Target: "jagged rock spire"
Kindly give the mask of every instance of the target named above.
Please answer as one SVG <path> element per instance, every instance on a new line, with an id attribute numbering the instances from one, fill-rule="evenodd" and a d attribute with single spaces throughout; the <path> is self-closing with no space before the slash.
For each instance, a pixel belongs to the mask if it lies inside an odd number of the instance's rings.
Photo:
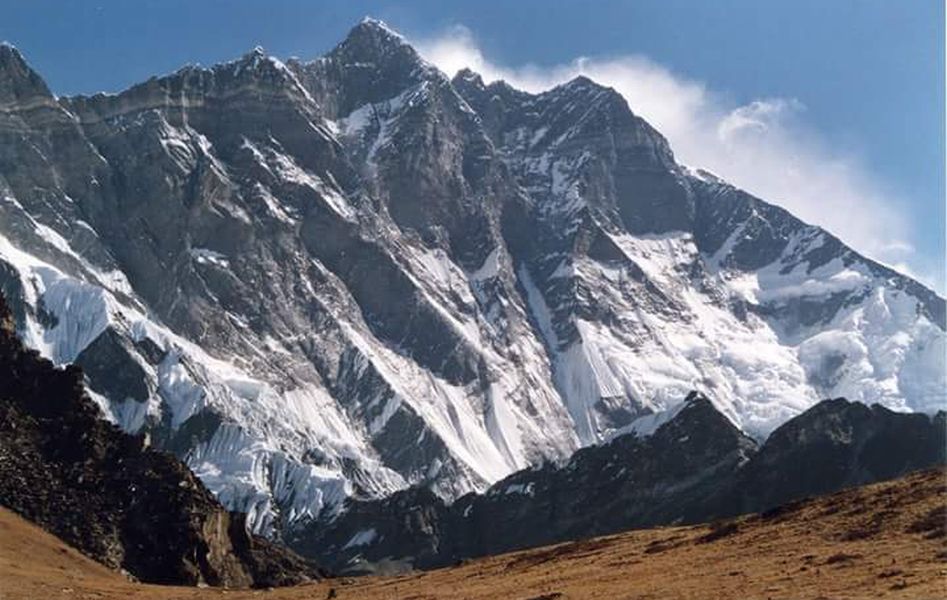
<path id="1" fill-rule="evenodd" d="M 27 63 L 20 52 L 11 44 L 4 42 L 0 44 L 0 106 L 17 102 L 23 103 L 42 97 L 52 98 L 52 94 L 44 81 Z"/>

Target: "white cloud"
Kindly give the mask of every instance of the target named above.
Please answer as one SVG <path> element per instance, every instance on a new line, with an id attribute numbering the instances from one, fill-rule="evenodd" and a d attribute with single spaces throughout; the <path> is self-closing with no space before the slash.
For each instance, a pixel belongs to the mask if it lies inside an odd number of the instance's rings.
<path id="1" fill-rule="evenodd" d="M 795 98 L 763 98 L 741 105 L 710 89 L 703 83 L 680 76 L 645 57 L 632 55 L 608 58 L 578 58 L 568 63 L 546 67 L 531 65 L 505 66 L 488 60 L 467 28 L 457 25 L 438 37 L 414 41 L 419 53 L 449 75 L 466 66 L 481 74 L 487 82 L 502 79 L 515 87 L 532 92 L 542 91 L 582 74 L 623 94 L 632 110 L 650 122 L 667 137 L 680 163 L 705 169 L 762 198 L 786 208 L 804 220 L 824 227 L 859 251 L 943 290 L 940 260 L 918 255 L 909 242 L 913 225 L 882 183 L 854 157 L 833 150 L 802 118 L 806 106 Z"/>

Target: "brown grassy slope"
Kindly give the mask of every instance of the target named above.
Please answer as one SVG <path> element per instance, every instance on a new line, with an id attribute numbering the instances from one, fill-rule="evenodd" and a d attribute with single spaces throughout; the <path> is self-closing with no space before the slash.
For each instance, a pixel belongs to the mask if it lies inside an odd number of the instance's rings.
<path id="1" fill-rule="evenodd" d="M 179 588 L 133 584 L 65 546 L 62 542 L 6 511 L 0 512 L 0 598 L 5 599 L 195 599 L 350 600 L 395 599 L 515 599 L 546 600 L 576 598 L 626 599 L 639 598 L 759 598 L 828 599 L 884 597 L 893 598 L 947 598 L 947 482 L 943 471 L 925 471 L 894 481 L 855 489 L 721 524 L 646 530 L 475 560 L 457 567 L 396 577 L 332 580 L 305 586 L 268 591 Z"/>

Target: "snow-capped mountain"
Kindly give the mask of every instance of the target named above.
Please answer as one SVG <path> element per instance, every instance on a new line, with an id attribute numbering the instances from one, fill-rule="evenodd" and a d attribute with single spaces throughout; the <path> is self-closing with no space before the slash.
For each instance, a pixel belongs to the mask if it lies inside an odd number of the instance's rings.
<path id="1" fill-rule="evenodd" d="M 421 482 L 448 499 L 486 487 L 517 469 L 568 456 L 577 448 L 645 427 L 678 406 L 690 389 L 703 389 L 734 424 L 759 437 L 828 395 L 930 412 L 945 406 L 945 300 L 920 284 L 862 256 L 828 233 L 701 171 L 679 165 L 663 137 L 633 112 L 618 93 L 582 77 L 536 96 L 464 71 L 451 79 L 423 60 L 405 40 L 378 21 L 365 20 L 325 57 L 283 63 L 257 48 L 240 59 L 209 68 L 187 67 L 113 95 L 56 97 L 13 47 L 0 46 L 0 289 L 11 301 L 22 339 L 58 364 L 77 362 L 106 417 L 180 455 L 227 507 L 247 512 L 254 531 L 276 534 L 282 526 L 333 512 L 350 495 L 376 497 Z"/>

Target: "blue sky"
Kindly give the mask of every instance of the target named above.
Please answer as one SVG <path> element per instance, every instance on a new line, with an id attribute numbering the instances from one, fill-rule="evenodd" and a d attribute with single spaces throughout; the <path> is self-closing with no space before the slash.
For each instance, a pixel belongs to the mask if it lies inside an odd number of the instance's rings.
<path id="1" fill-rule="evenodd" d="M 821 223 L 867 254 L 914 273 L 944 292 L 944 147 L 944 3 L 938 0 L 795 0 L 791 1 L 725 0 L 672 0 L 572 2 L 538 1 L 419 2 L 187 1 L 0 1 L 0 38 L 16 44 L 58 95 L 119 90 L 154 74 L 169 72 L 186 63 L 210 64 L 236 57 L 258 44 L 277 57 L 314 57 L 330 49 L 364 14 L 380 17 L 417 44 L 428 58 L 446 70 L 464 63 L 527 88 L 540 89 L 582 71 L 623 92 L 632 108 L 661 128 L 684 163 L 708 168 L 813 222 Z"/>

